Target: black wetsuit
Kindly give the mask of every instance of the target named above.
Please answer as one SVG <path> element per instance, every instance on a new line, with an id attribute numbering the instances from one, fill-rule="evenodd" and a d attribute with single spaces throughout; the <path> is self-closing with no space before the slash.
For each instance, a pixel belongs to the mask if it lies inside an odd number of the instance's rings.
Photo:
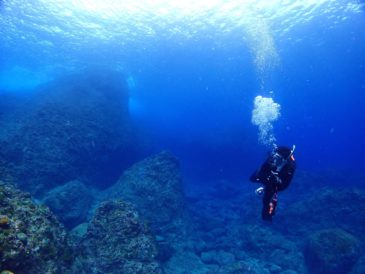
<path id="1" fill-rule="evenodd" d="M 296 165 L 294 158 L 290 154 L 290 149 L 284 147 L 279 147 L 277 151 L 272 153 L 268 158 L 263 164 L 260 169 L 255 172 L 249 179 L 253 182 L 259 182 L 264 184 L 263 206 L 262 211 L 262 216 L 263 220 L 271 221 L 272 217 L 275 213 L 277 202 L 277 193 L 287 188 L 289 185 L 293 177 L 295 171 Z M 277 156 L 281 156 L 279 161 L 277 160 Z"/>

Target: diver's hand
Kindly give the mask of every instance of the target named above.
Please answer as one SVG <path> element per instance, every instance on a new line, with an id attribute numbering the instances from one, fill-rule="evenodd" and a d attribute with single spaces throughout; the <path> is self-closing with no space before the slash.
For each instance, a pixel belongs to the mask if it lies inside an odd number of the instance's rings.
<path id="1" fill-rule="evenodd" d="M 258 196 L 260 196 L 264 194 L 264 187 L 260 187 L 256 189 L 255 192 Z"/>

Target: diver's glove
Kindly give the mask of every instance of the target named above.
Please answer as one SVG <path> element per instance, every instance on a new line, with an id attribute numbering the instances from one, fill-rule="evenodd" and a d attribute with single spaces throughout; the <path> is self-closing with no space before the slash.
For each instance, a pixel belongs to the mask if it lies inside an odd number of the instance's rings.
<path id="1" fill-rule="evenodd" d="M 260 187 L 256 189 L 255 192 L 258 196 L 259 196 L 263 195 L 264 191 L 264 187 Z"/>

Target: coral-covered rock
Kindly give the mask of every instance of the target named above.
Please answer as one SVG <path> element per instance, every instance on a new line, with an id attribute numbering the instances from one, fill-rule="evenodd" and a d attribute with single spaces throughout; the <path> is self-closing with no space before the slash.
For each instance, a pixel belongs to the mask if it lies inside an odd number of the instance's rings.
<path id="1" fill-rule="evenodd" d="M 157 249 L 154 240 L 147 227 L 141 220 L 137 212 L 133 209 L 131 205 L 119 200 L 115 201 L 110 201 L 103 203 L 98 207 L 85 235 L 80 244 L 80 256 L 78 260 L 78 265 L 80 273 L 107 273 L 111 274 L 116 273 L 133 274 L 137 273 L 144 274 L 148 274 L 161 273 L 161 269 L 155 259 L 157 255 Z"/>
<path id="2" fill-rule="evenodd" d="M 7 109 L 6 113 L 0 116 L 0 125 L 3 130 L 0 134 L 0 164 L 2 160 L 7 170 L 21 188 L 39 196 L 49 189 L 77 178 L 87 178 L 86 183 L 95 184 L 101 181 L 105 184 L 114 182 L 120 174 L 122 168 L 131 163 L 128 151 L 133 147 L 128 112 L 128 93 L 122 75 L 109 71 L 92 71 L 77 75 L 65 77 L 46 84 L 33 93 L 29 93 L 25 99 L 19 95 L 17 104 Z M 118 161 L 118 165 L 113 164 Z"/>
<path id="3" fill-rule="evenodd" d="M 87 218 L 89 210 L 93 202 L 93 197 L 89 187 L 88 189 L 82 182 L 77 180 L 66 183 L 65 185 L 57 187 L 48 192 L 43 201 L 58 217 L 61 222 L 68 228 L 72 228 L 81 223 L 85 222 Z"/>
<path id="4" fill-rule="evenodd" d="M 148 221 L 154 231 L 160 232 L 166 226 L 170 228 L 181 225 L 182 219 L 184 215 L 184 203 L 181 179 L 178 160 L 174 156 L 167 152 L 162 152 L 137 163 L 127 170 L 126 170 L 117 183 L 108 190 L 105 199 L 122 198 L 135 204 L 142 217 Z"/>
<path id="5" fill-rule="evenodd" d="M 9 228 L 10 221 L 8 216 L 4 215 L 0 215 L 0 228 L 5 228 L 3 229 Z"/>
<path id="6" fill-rule="evenodd" d="M 21 192 L 8 185 L 0 183 L 0 215 L 6 219 L 7 225 L 0 227 L 0 270 L 8 270 L 18 274 L 55 273 L 64 273 L 68 266 L 72 258 L 70 249 L 67 243 L 66 233 L 63 227 L 46 207 L 33 204 L 29 195 Z"/>
<path id="7" fill-rule="evenodd" d="M 352 268 L 358 259 L 360 255 L 359 243 L 357 239 L 350 234 L 340 229 L 330 229 L 318 231 L 309 237 L 305 250 L 305 256 L 308 268 L 312 274 L 321 273 L 329 273 L 334 274 L 349 273 Z"/>

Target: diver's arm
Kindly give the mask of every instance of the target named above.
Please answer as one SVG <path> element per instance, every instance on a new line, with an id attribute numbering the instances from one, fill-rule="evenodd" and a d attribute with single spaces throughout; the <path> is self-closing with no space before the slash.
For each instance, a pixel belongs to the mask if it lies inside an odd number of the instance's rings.
<path id="1" fill-rule="evenodd" d="M 291 181 L 294 175 L 294 174 L 296 167 L 296 162 L 294 161 L 290 161 L 288 164 L 287 174 L 286 178 L 287 176 L 287 180 L 289 180 L 289 183 Z"/>
<path id="2" fill-rule="evenodd" d="M 253 182 L 260 182 L 260 178 L 259 174 L 260 172 L 261 171 L 257 170 L 250 176 L 250 181 Z"/>
<path id="3" fill-rule="evenodd" d="M 268 160 L 264 162 L 261 167 L 252 174 L 250 178 L 251 181 L 254 182 L 268 183 L 269 181 L 269 176 L 270 178 L 272 168 Z"/>

